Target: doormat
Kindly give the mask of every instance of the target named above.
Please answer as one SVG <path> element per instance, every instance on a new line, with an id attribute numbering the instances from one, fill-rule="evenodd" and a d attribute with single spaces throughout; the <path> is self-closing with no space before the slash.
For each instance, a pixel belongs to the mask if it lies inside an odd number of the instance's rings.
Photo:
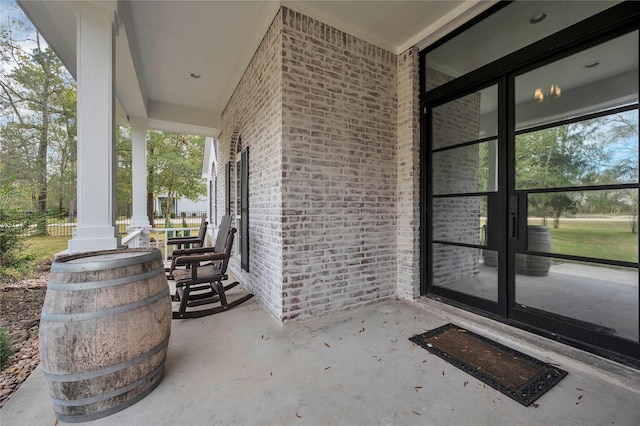
<path id="1" fill-rule="evenodd" d="M 433 330 L 411 337 L 409 340 L 499 391 L 527 407 L 566 376 L 567 372 L 544 362 L 450 323 Z"/>

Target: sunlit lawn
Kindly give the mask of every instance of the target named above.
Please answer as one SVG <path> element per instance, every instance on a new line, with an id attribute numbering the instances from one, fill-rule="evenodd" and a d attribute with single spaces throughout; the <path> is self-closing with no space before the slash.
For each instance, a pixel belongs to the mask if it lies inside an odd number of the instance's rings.
<path id="1" fill-rule="evenodd" d="M 68 242 L 71 237 L 67 236 L 36 236 L 32 237 L 29 237 L 24 240 L 24 251 L 27 256 L 34 258 L 34 264 L 48 259 L 52 259 L 54 255 L 66 249 L 68 245 Z"/>
<path id="2" fill-rule="evenodd" d="M 561 220 L 558 228 L 549 227 L 552 238 L 554 252 L 557 253 L 615 260 L 633 262 L 638 262 L 638 235 L 631 232 L 631 227 L 629 221 L 599 221 Z"/>

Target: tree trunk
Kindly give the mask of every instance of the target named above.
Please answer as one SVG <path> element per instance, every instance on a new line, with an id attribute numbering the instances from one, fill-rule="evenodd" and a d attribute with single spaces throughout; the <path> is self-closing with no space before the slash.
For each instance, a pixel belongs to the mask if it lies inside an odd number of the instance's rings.
<path id="1" fill-rule="evenodd" d="M 40 130 L 38 151 L 38 155 L 36 161 L 36 165 L 38 180 L 38 202 L 37 207 L 38 213 L 37 234 L 47 234 L 46 214 L 47 212 L 47 164 L 48 142 L 49 114 L 49 101 L 50 75 L 48 71 L 48 61 L 44 61 L 43 65 L 45 69 L 42 92 L 41 104 L 42 124 Z"/>
<path id="2" fill-rule="evenodd" d="M 147 201 L 146 205 L 148 220 L 151 227 L 154 227 L 154 197 L 152 192 L 148 192 L 147 195 Z"/>

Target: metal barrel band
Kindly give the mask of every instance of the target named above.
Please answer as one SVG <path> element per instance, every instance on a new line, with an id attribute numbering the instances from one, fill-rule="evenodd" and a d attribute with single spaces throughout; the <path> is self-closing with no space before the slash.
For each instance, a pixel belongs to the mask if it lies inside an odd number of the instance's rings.
<path id="1" fill-rule="evenodd" d="M 140 355 L 125 362 L 98 370 L 81 373 L 63 375 L 53 374 L 45 372 L 44 375 L 46 379 L 52 382 L 74 382 L 82 380 L 89 380 L 104 376 L 127 368 L 153 356 L 168 346 L 169 338 L 166 338 L 165 340 L 155 347 L 148 351 Z"/>
<path id="2" fill-rule="evenodd" d="M 113 414 L 123 410 L 133 405 L 141 400 L 151 393 L 161 382 L 161 377 L 153 383 L 145 390 L 131 399 L 121 404 L 95 413 L 79 415 L 68 415 L 60 413 L 54 409 L 54 413 L 59 420 L 69 423 L 77 423 L 90 421 L 99 419 Z M 163 374 L 161 371 L 160 376 Z"/>
<path id="3" fill-rule="evenodd" d="M 54 261 L 51 266 L 51 272 L 77 272 L 101 270 L 130 266 L 143 263 L 154 260 L 161 260 L 159 249 L 150 251 L 146 250 L 147 252 L 140 256 L 127 257 L 120 259 L 106 259 L 80 263 L 72 263 L 68 261 L 84 258 L 83 257 L 69 258 L 62 258 L 61 261 Z M 92 256 L 96 256 L 95 252 Z M 131 252 L 136 252 L 132 250 Z"/>
<path id="4" fill-rule="evenodd" d="M 69 407 L 81 406 L 98 403 L 120 395 L 125 393 L 138 387 L 150 378 L 155 376 L 163 369 L 165 361 L 162 362 L 162 363 L 147 374 L 134 382 L 126 386 L 105 393 L 90 397 L 72 400 L 61 399 L 50 396 L 53 403 L 60 406 Z"/>
<path id="5" fill-rule="evenodd" d="M 61 283 L 49 282 L 47 286 L 48 289 L 59 291 L 74 291 L 100 289 L 100 288 L 113 287 L 134 282 L 142 281 L 164 273 L 163 269 L 158 268 L 158 269 L 141 274 L 121 278 L 98 281 L 94 281 L 78 283 Z"/>
<path id="6" fill-rule="evenodd" d="M 148 305 L 152 304 L 165 297 L 168 297 L 170 293 L 168 286 L 159 293 L 146 299 L 133 303 L 102 310 L 89 312 L 66 314 L 59 314 L 44 312 L 41 315 L 41 319 L 45 321 L 58 322 L 67 322 L 88 320 L 97 319 L 122 313 L 135 310 Z"/>

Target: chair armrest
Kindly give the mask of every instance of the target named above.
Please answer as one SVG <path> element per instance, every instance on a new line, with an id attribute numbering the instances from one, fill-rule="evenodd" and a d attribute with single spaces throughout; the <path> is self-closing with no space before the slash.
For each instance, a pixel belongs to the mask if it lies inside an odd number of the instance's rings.
<path id="1" fill-rule="evenodd" d="M 209 254 L 189 255 L 184 256 L 180 256 L 175 258 L 175 266 L 190 264 L 192 268 L 197 268 L 200 262 L 223 260 L 225 257 L 224 253 L 213 253 Z"/>
<path id="2" fill-rule="evenodd" d="M 196 254 L 211 253 L 215 252 L 213 247 L 210 246 L 206 247 L 200 247 L 188 249 L 179 249 L 173 250 L 172 254 L 173 256 L 188 255 Z"/>
<path id="3" fill-rule="evenodd" d="M 167 239 L 167 244 L 179 244 L 190 243 L 199 242 L 201 241 L 199 237 L 172 237 Z"/>

